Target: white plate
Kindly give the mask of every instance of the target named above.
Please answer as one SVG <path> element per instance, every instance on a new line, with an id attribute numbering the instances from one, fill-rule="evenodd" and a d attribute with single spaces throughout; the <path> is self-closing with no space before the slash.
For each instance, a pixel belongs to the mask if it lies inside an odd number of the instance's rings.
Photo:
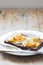
<path id="1" fill-rule="evenodd" d="M 24 50 L 22 50 L 14 46 L 14 48 L 7 48 L 6 46 L 2 46 L 0 45 L 0 50 L 4 50 L 3 51 L 5 50 L 5 52 L 13 55 L 26 56 L 34 55 L 39 54 L 43 54 L 43 47 L 41 48 L 37 51 Z M 0 37 L 0 44 L 6 44 L 4 42 L 4 40 L 13 34 L 18 33 L 23 33 L 28 35 L 29 33 L 31 37 L 32 36 L 34 35 L 40 37 L 40 39 L 43 39 L 43 33 L 37 31 L 31 30 L 22 30 L 18 31 L 13 31 L 5 34 Z"/>

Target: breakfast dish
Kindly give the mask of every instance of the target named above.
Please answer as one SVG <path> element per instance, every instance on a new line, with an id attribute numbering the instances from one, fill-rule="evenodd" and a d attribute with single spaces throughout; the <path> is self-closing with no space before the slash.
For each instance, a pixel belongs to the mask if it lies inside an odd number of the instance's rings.
<path id="1" fill-rule="evenodd" d="M 20 30 L 18 31 L 13 31 L 5 34 L 1 36 L 0 37 L 0 50 L 5 52 L 6 53 L 14 55 L 25 56 L 27 56 L 39 54 L 43 54 L 43 33 L 41 32 L 36 31 L 32 30 Z M 31 33 L 31 31 L 32 31 L 32 32 Z"/>
<path id="2" fill-rule="evenodd" d="M 3 42 L 9 44 L 10 44 L 15 46 L 24 50 L 30 49 L 31 50 L 39 50 L 37 49 L 41 48 L 42 44 L 43 44 L 43 40 L 42 40 L 38 37 L 32 37 L 28 36 L 29 34 L 28 32 L 28 35 L 20 33 L 15 33 L 15 35 L 11 36 L 11 39 L 10 37 Z"/>

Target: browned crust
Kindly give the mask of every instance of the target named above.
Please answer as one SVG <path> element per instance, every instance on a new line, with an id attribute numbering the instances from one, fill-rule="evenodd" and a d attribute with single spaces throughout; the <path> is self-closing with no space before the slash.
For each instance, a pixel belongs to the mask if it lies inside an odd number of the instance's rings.
<path id="1" fill-rule="evenodd" d="M 43 46 L 43 41 L 42 39 L 40 43 L 36 48 L 30 47 L 31 48 L 22 46 L 16 45 L 16 44 L 12 42 L 4 41 L 4 43 L 10 44 L 22 49 L 25 50 L 29 49 L 35 51 L 39 49 Z"/>
<path id="2" fill-rule="evenodd" d="M 15 44 L 11 42 L 4 41 L 4 43 L 10 44 L 15 46 L 24 50 L 29 49 L 28 47 L 20 46 Z"/>

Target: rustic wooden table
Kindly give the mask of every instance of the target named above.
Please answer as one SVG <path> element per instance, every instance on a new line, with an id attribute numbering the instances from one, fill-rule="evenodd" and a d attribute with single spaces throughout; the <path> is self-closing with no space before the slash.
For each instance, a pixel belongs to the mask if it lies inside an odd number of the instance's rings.
<path id="1" fill-rule="evenodd" d="M 10 10 L 6 10 L 8 9 L 0 11 L 0 36 L 6 33 L 7 32 L 17 30 L 35 30 L 43 32 L 43 9 L 18 9 L 12 10 L 14 9 Z M 43 65 L 43 55 L 27 56 L 29 57 L 22 57 L 10 55 L 3 52 L 0 52 L 0 65 L 37 65 L 35 64 L 39 65 Z"/>

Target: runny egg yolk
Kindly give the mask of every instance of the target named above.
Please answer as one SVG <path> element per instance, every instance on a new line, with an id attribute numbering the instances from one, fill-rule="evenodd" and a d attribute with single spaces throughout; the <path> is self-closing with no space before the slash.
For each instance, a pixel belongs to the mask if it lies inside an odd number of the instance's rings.
<path id="1" fill-rule="evenodd" d="M 25 45 L 27 47 L 36 47 L 37 46 L 37 42 L 29 43 L 31 42 L 26 42 Z"/>
<path id="2" fill-rule="evenodd" d="M 15 37 L 15 41 L 20 42 L 23 40 L 25 40 L 25 36 L 20 35 Z"/>
<path id="3" fill-rule="evenodd" d="M 38 38 L 33 38 L 34 43 L 35 42 L 39 42 L 41 40 Z"/>
<path id="4" fill-rule="evenodd" d="M 26 42 L 24 45 L 24 46 L 29 47 L 31 47 L 31 43 L 30 42 Z"/>
<path id="5" fill-rule="evenodd" d="M 12 39 L 8 41 L 13 42 L 20 42 L 26 39 L 26 37 L 22 35 L 17 35 Z"/>
<path id="6" fill-rule="evenodd" d="M 40 43 L 40 39 L 39 38 L 35 38 L 34 37 L 33 42 L 26 41 L 24 46 L 29 47 L 31 47 L 36 48 Z"/>

